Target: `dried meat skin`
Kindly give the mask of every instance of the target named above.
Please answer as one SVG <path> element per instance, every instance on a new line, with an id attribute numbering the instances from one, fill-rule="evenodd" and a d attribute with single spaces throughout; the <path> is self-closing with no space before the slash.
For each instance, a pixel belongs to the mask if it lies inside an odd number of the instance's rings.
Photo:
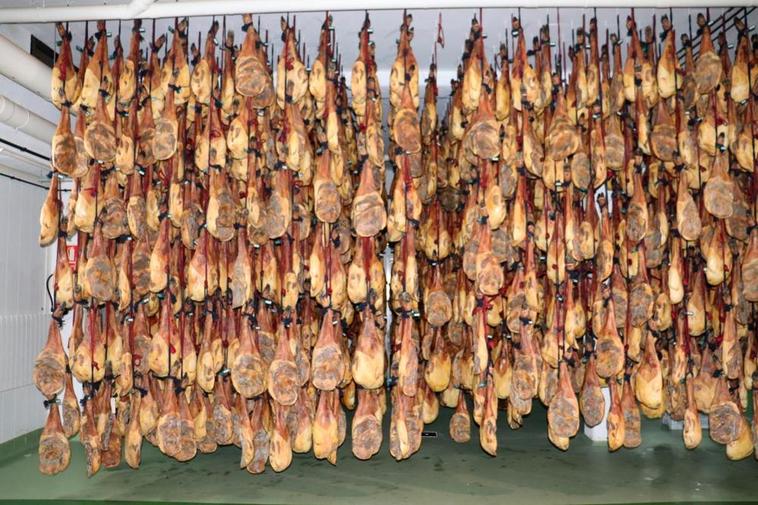
<path id="1" fill-rule="evenodd" d="M 562 361 L 559 370 L 560 377 L 558 391 L 550 402 L 548 410 L 548 423 L 553 433 L 559 437 L 572 437 L 577 433 L 579 426 L 579 406 L 571 385 L 566 363 Z"/>
<path id="2" fill-rule="evenodd" d="M 641 423 L 640 410 L 633 393 L 631 385 L 629 381 L 625 380 L 623 388 L 623 395 L 621 401 L 621 405 L 624 428 L 623 446 L 626 448 L 634 448 L 639 446 L 641 442 L 641 437 L 640 433 Z"/>
<path id="3" fill-rule="evenodd" d="M 160 417 L 157 424 L 156 433 L 160 450 L 168 456 L 173 457 L 179 453 L 181 448 L 181 420 L 177 412 L 174 412 Z"/>
<path id="4" fill-rule="evenodd" d="M 266 390 L 266 386 L 263 373 L 264 369 L 264 364 L 260 357 L 247 354 L 245 355 L 238 355 L 235 360 L 232 370 L 232 376 L 235 383 L 235 388 L 244 396 L 251 399 Z"/>
<path id="5" fill-rule="evenodd" d="M 623 348 L 608 340 L 599 343 L 596 351 L 599 357 L 598 360 L 598 374 L 602 377 L 607 378 L 613 375 L 623 366 L 624 356 Z"/>
<path id="6" fill-rule="evenodd" d="M 410 154 L 418 152 L 421 148 L 418 119 L 416 112 L 414 110 L 405 108 L 398 111 L 394 119 L 393 128 L 397 143 L 406 153 Z"/>
<path id="7" fill-rule="evenodd" d="M 387 215 L 379 192 L 373 192 L 363 196 L 359 196 L 354 200 L 352 210 L 352 219 L 357 234 L 361 237 L 372 237 L 379 233 L 386 225 Z"/>
<path id="8" fill-rule="evenodd" d="M 228 408 L 219 402 L 214 402 L 209 420 L 211 430 L 209 434 L 214 441 L 219 445 L 228 445 L 232 443 L 234 435 L 232 420 L 232 415 Z M 179 427 L 177 427 L 177 437 L 179 432 Z"/>
<path id="9" fill-rule="evenodd" d="M 66 374 L 66 357 L 63 349 L 57 321 L 51 320 L 47 344 L 36 358 L 33 371 L 33 381 L 37 388 L 46 398 L 51 399 L 64 389 Z"/>
<path id="10" fill-rule="evenodd" d="M 731 405 L 719 405 L 711 409 L 709 416 L 709 421 L 711 438 L 718 443 L 725 444 L 736 440 L 739 434 L 739 422 L 740 413 L 733 404 Z"/>
<path id="11" fill-rule="evenodd" d="M 722 68 L 721 60 L 715 52 L 713 50 L 700 55 L 695 71 L 695 80 L 698 92 L 702 95 L 707 94 L 717 86 L 721 78 Z M 705 33 L 704 37 L 710 37 L 710 33 Z"/>
<path id="12" fill-rule="evenodd" d="M 175 118 L 173 121 L 159 119 L 155 125 L 155 139 L 153 151 L 157 160 L 167 160 L 175 153 L 177 148 L 178 128 Z"/>
<path id="13" fill-rule="evenodd" d="M 68 438 L 64 435 L 57 405 L 54 403 L 50 405 L 50 410 L 46 424 L 41 435 L 38 447 L 39 463 L 38 467 L 40 472 L 46 475 L 54 475 L 63 471 L 69 466 L 71 455 L 70 447 Z"/>
<path id="14" fill-rule="evenodd" d="M 716 442 L 722 444 L 728 444 L 737 440 L 740 434 L 742 423 L 742 416 L 736 404 L 731 398 L 727 388 L 727 384 L 726 379 L 722 376 L 718 381 L 717 392 L 709 411 L 709 432 L 712 439 Z"/>
<path id="15" fill-rule="evenodd" d="M 353 454 L 359 459 L 368 459 L 379 451 L 382 442 L 381 431 L 382 431 L 381 424 L 372 414 L 355 420 L 352 427 L 351 439 L 352 437 Z"/>
<path id="16" fill-rule="evenodd" d="M 597 426 L 603 420 L 605 413 L 605 399 L 601 390 L 595 367 L 595 357 L 591 356 L 590 361 L 585 369 L 585 373 L 584 382 L 579 396 L 580 408 L 585 424 L 591 427 Z"/>
<path id="17" fill-rule="evenodd" d="M 464 392 L 459 390 L 458 393 L 459 399 L 456 411 L 450 419 L 449 430 L 450 435 L 453 440 L 458 443 L 465 443 L 470 440 L 471 420 L 466 404 Z"/>
<path id="18" fill-rule="evenodd" d="M 268 390 L 271 395 L 276 401 L 282 405 L 293 405 L 297 399 L 297 377 L 298 373 L 296 364 L 291 361 L 284 361 L 275 359 L 271 364 L 269 369 Z"/>
<path id="19" fill-rule="evenodd" d="M 375 389 L 380 387 L 384 382 L 385 357 L 384 342 L 376 326 L 375 321 L 370 311 L 366 311 L 365 317 L 358 338 L 352 360 L 352 370 L 353 380 L 362 387 L 368 389 Z"/>
<path id="20" fill-rule="evenodd" d="M 363 460 L 368 459 L 379 451 L 383 440 L 381 418 L 381 411 L 378 404 L 378 399 L 375 393 L 364 390 L 358 391 L 358 407 L 353 418 L 352 428 L 351 429 L 352 451 L 356 458 Z"/>

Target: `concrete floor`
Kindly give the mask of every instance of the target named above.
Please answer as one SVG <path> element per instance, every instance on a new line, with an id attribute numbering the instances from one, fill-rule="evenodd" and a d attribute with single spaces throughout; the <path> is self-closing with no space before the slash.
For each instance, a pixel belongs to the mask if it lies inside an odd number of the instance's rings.
<path id="1" fill-rule="evenodd" d="M 69 470 L 52 478 L 38 474 L 36 448 L 27 449 L 3 461 L 0 453 L 0 503 L 34 502 L 78 503 L 86 502 L 153 503 L 166 502 L 199 503 L 316 504 L 432 504 L 463 503 L 490 504 L 577 504 L 664 503 L 747 503 L 758 499 L 758 463 L 752 458 L 739 462 L 728 462 L 723 447 L 711 442 L 706 433 L 699 449 L 690 452 L 684 448 L 680 432 L 670 432 L 657 421 L 643 421 L 643 443 L 639 448 L 610 454 L 604 443 L 593 443 L 580 434 L 572 440 L 569 451 L 564 453 L 551 446 L 546 435 L 545 410 L 536 404 L 523 429 L 511 432 L 502 416 L 498 424 L 499 452 L 495 459 L 480 450 L 475 430 L 470 444 L 460 445 L 449 440 L 447 425 L 451 410 L 442 409 L 440 419 L 426 429 L 440 433 L 437 438 L 424 438 L 421 451 L 408 460 L 397 464 L 389 455 L 386 441 L 379 454 L 366 463 L 353 458 L 347 441 L 339 451 L 338 466 L 315 460 L 311 455 L 296 455 L 291 468 L 279 475 L 270 470 L 256 477 L 236 468 L 240 450 L 228 446 L 210 455 L 200 455 L 186 465 L 167 458 L 146 442 L 143 448 L 143 466 L 136 472 L 123 465 L 115 470 L 103 470 L 89 481 L 86 477 L 82 448 L 78 441 L 72 441 L 72 461 Z"/>

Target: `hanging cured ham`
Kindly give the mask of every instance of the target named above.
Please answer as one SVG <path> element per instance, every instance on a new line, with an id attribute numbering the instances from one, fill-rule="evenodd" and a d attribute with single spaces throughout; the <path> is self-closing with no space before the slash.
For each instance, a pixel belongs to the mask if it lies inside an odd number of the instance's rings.
<path id="1" fill-rule="evenodd" d="M 56 320 L 51 320 L 49 329 L 47 342 L 43 350 L 36 358 L 33 374 L 33 380 L 36 387 L 46 398 L 51 399 L 63 390 L 67 363 L 67 358 L 63 349 L 60 331 Z"/>
<path id="2" fill-rule="evenodd" d="M 701 413 L 709 416 L 708 432 L 730 459 L 743 459 L 755 451 L 757 425 L 743 411 L 755 391 L 758 264 L 755 172 L 756 64 L 744 22 L 719 35 L 704 14 L 697 17 L 700 34 L 677 39 L 673 14 L 661 18 L 661 45 L 632 10 L 625 33 L 608 33 L 603 45 L 597 18 L 575 29 L 569 50 L 548 23 L 530 37 L 518 16 L 509 23 L 514 44 L 489 44 L 499 22 L 475 16 L 463 38 L 458 69 L 447 89 L 437 51 L 444 41 L 442 19 L 434 42 L 415 33 L 411 14 L 403 13 L 387 77 L 376 58 L 389 39 L 373 40 L 369 14 L 361 21 L 356 58 L 347 77 L 332 15 L 319 19 L 318 45 L 308 50 L 294 16 L 280 18 L 276 36 L 251 15 L 198 28 L 179 18 L 168 32 L 145 34 L 140 21 L 113 39 L 110 59 L 105 22 L 96 23 L 96 35 L 76 42 L 61 23 L 55 27 L 62 44 L 51 75 L 51 99 L 61 113 L 51 145 L 52 178 L 40 212 L 39 245 L 56 247 L 52 316 L 46 342 L 34 363 L 33 380 L 50 410 L 40 441 L 40 470 L 48 475 L 64 470 L 71 456 L 67 438 L 79 434 L 90 475 L 125 462 L 139 468 L 144 440 L 181 462 L 233 445 L 241 449 L 232 462 L 252 474 L 286 470 L 300 453 L 335 464 L 343 442 L 362 461 L 386 450 L 399 462 L 422 450 L 423 426 L 443 418 L 455 443 L 470 443 L 473 436 L 487 455 L 507 454 L 510 444 L 501 431 L 532 423 L 541 403 L 546 408 L 547 438 L 558 450 L 568 450 L 582 420 L 587 426 L 608 425 L 608 450 L 635 449 L 644 441 L 643 417 L 683 420 L 683 446 L 694 450 L 702 443 Z M 59 327 L 71 316 L 72 334 L 65 349 Z M 75 66 L 70 45 L 78 43 L 85 49 Z M 84 397 L 76 398 L 74 379 L 82 384 Z M 432 60 L 421 57 L 433 42 Z M 75 240 L 79 257 L 67 256 Z"/>
<path id="3" fill-rule="evenodd" d="M 46 422 L 40 438 L 39 447 L 39 468 L 40 472 L 46 475 L 53 475 L 64 471 L 70 463 L 71 453 L 69 441 L 63 431 L 58 405 L 54 403 L 50 406 Z"/>

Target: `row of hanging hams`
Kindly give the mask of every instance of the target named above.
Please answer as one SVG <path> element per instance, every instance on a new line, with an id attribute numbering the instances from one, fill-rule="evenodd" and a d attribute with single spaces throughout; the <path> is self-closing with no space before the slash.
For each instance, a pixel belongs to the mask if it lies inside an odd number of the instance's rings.
<path id="1" fill-rule="evenodd" d="M 601 48 L 596 20 L 577 31 L 567 56 L 571 67 L 565 80 L 566 52 L 543 26 L 529 51 L 519 19 L 512 19 L 511 30 L 516 42 L 512 60 L 503 44 L 491 66 L 485 55 L 481 19 L 474 19 L 444 119 L 437 126 L 432 68 L 418 138 L 426 157 L 411 179 L 416 190 L 390 194 L 390 224 L 396 214 L 398 195 L 413 209 L 421 201 L 416 258 L 406 258 L 400 270 L 396 250 L 393 271 L 418 270 L 420 368 L 441 404 L 456 410 L 450 422 L 450 437 L 461 443 L 470 439 L 469 403 L 484 452 L 497 453 L 497 411 L 503 411 L 512 430 L 522 425 L 536 397 L 547 407 L 548 437 L 553 445 L 566 451 L 582 420 L 590 427 L 603 421 L 606 406 L 602 388 L 609 387 L 611 402 L 607 420 L 609 450 L 641 445 L 641 416 L 684 421 L 684 446 L 695 449 L 703 438 L 699 414 L 708 414 L 710 438 L 725 446 L 728 459 L 741 459 L 754 454 L 758 424 L 746 417 L 750 394 L 756 398 L 755 267 L 758 253 L 755 107 L 757 48 L 749 42 L 745 24 L 737 20 L 737 49 L 732 63 L 725 33 L 718 33 L 716 51 L 706 16 L 697 16 L 701 45 L 696 59 L 689 36 L 681 38 L 686 51 L 683 67 L 676 56 L 676 37 L 669 17 L 663 17 L 660 49 L 650 27 L 639 33 L 633 14 L 627 18 L 627 59 L 623 59 L 619 33 L 609 37 Z M 403 300 L 407 290 L 393 283 L 393 302 Z M 415 363 L 403 371 L 402 343 L 399 376 L 416 374 Z"/>
<path id="2" fill-rule="evenodd" d="M 35 362 L 34 380 L 50 411 L 40 444 L 40 471 L 55 474 L 69 465 L 69 438 L 79 433 L 91 476 L 102 466 L 139 466 L 143 439 L 181 462 L 231 443 L 241 448 L 240 467 L 252 473 L 286 470 L 296 452 L 333 462 L 349 430 L 353 455 L 368 460 L 384 445 L 383 418 L 389 415 L 388 449 L 393 458 L 404 460 L 420 449 L 423 426 L 437 420 L 441 406 L 451 408 L 449 436 L 459 443 L 469 442 L 474 419 L 483 451 L 497 454 L 497 427 L 520 428 L 537 400 L 547 407 L 548 439 L 565 451 L 581 425 L 608 424 L 610 451 L 641 445 L 640 416 L 684 421 L 684 446 L 695 449 L 702 438 L 700 414 L 709 415 L 709 434 L 735 460 L 753 454 L 758 425 L 746 417 L 749 394 L 755 396 L 758 247 L 755 131 L 758 54 L 741 22 L 733 62 L 723 32 L 715 50 L 706 18 L 698 17 L 702 41 L 696 57 L 689 37 L 683 37 L 685 64 L 680 66 L 672 23 L 664 16 L 661 48 L 651 27 L 639 33 L 633 15 L 627 19 L 627 55 L 622 57 L 622 34 L 600 36 L 595 20 L 577 31 L 567 54 L 543 26 L 529 49 L 519 19 L 510 22 L 515 48 L 504 43 L 489 63 L 481 17 L 473 20 L 446 111 L 440 112 L 434 60 L 421 93 L 420 66 L 412 49 L 412 16 L 404 14 L 388 84 L 379 82 L 368 15 L 359 34 L 359 56 L 343 78 L 328 15 L 321 29 L 317 56 L 308 70 L 292 23 L 282 19 L 282 49 L 275 61 L 249 15 L 244 16 L 242 45 L 224 28 L 223 48 L 217 47 L 218 22 L 209 28 L 203 49 L 188 40 L 186 19 L 145 46 L 136 20 L 126 58 L 118 37 L 110 60 L 104 22 L 86 42 L 76 71 L 69 36 L 60 24 L 61 48 L 53 73 L 52 95 L 62 114 L 52 147 L 54 175 L 41 215 L 40 244 L 57 246 L 53 317 L 46 346 Z M 73 178 L 73 189 L 64 209 L 59 193 L 61 177 Z M 64 350 L 58 324 L 71 313 L 72 334 Z M 65 242 L 76 235 L 80 253 L 72 268 Z M 83 384 L 84 398 L 76 398 L 73 379 Z M 608 387 L 611 400 L 607 416 L 603 390 Z M 391 271 L 384 271 L 384 255 L 391 255 Z"/>
<path id="3" fill-rule="evenodd" d="M 176 22 L 171 34 L 152 40 L 147 58 L 143 54 L 139 20 L 133 25 L 130 52 L 126 60 L 117 37 L 113 62 L 109 61 L 105 23 L 87 43 L 77 73 L 72 70 L 70 38 L 61 24 L 61 53 L 53 73 L 52 93 L 62 117 L 53 142 L 54 178 L 41 215 L 40 245 L 56 244 L 55 309 L 47 345 L 35 363 L 35 380 L 51 412 L 40 446 L 40 471 L 56 474 L 68 465 L 68 438 L 78 433 L 87 453 L 88 474 L 125 462 L 138 468 L 143 438 L 181 462 L 232 443 L 242 448 L 240 466 L 252 473 L 288 468 L 294 453 L 310 452 L 333 463 L 347 431 L 345 408 L 356 409 L 352 424 L 354 454 L 366 460 L 381 447 L 386 362 L 384 344 L 385 309 L 383 252 L 386 218 L 381 98 L 368 19 L 361 33 L 360 51 L 351 85 L 364 88 L 350 100 L 334 46 L 331 18 L 327 16 L 321 30 L 319 53 L 310 72 L 306 71 L 294 24 L 282 19 L 282 53 L 272 63 L 249 14 L 243 17 L 244 41 L 235 47 L 233 30 L 226 33 L 222 50 L 215 45 L 219 24 L 215 21 L 206 35 L 204 53 L 187 40 L 187 21 Z M 73 313 L 72 335 L 64 351 L 58 325 L 67 312 Z M 72 269 L 66 255 L 66 240 L 76 235 L 81 253 Z M 66 209 L 61 206 L 59 176 L 75 181 Z M 85 397 L 78 403 L 72 379 L 82 383 Z M 73 132 L 69 124 L 72 111 L 77 117 Z"/>

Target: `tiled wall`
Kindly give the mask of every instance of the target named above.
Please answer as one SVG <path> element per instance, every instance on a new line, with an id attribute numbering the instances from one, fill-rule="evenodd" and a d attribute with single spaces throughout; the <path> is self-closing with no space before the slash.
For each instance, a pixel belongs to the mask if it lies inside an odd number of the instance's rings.
<path id="1" fill-rule="evenodd" d="M 0 443 L 41 427 L 45 417 L 45 410 L 42 404 L 43 398 L 32 384 L 31 377 L 34 358 L 45 343 L 49 321 L 49 305 L 45 288 L 45 281 L 49 273 L 53 248 L 41 249 L 38 244 L 39 224 L 39 211 L 46 192 L 42 189 L 0 177 Z"/>

